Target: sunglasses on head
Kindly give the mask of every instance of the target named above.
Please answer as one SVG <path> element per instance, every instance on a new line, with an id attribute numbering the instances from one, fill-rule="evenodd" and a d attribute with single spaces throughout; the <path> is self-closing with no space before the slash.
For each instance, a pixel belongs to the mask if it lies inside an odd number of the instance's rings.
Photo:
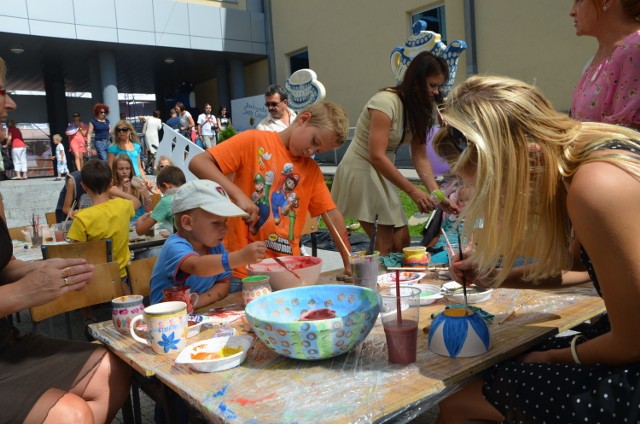
<path id="1" fill-rule="evenodd" d="M 278 106 L 282 101 L 278 102 L 265 102 L 265 107 L 270 108 L 274 108 Z"/>
<path id="2" fill-rule="evenodd" d="M 124 127 L 126 128 L 116 128 L 116 132 L 118 133 L 125 132 L 129 132 L 130 130 L 131 129 Z"/>
<path id="3" fill-rule="evenodd" d="M 439 119 L 441 126 L 446 127 L 448 136 L 452 141 L 455 148 L 461 153 L 468 147 L 468 140 L 464 133 L 458 129 L 448 124 L 441 112 L 440 108 L 437 109 Z"/>

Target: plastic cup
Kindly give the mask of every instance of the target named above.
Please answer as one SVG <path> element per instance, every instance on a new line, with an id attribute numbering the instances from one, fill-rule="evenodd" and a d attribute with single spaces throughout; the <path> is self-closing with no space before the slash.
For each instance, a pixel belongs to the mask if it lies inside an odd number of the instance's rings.
<path id="1" fill-rule="evenodd" d="M 368 256 L 365 251 L 354 252 L 349 258 L 349 261 L 351 266 L 352 276 L 354 285 L 365 287 L 375 290 L 377 290 L 377 280 L 379 273 L 379 252 L 375 252 Z"/>
<path id="2" fill-rule="evenodd" d="M 400 286 L 400 297 L 397 296 L 396 287 L 383 289 L 379 293 L 381 300 L 381 309 L 380 314 L 382 323 L 386 338 L 388 351 L 388 362 L 405 365 L 416 362 L 418 325 L 419 321 L 419 301 L 420 289 L 414 287 L 404 286 Z"/>

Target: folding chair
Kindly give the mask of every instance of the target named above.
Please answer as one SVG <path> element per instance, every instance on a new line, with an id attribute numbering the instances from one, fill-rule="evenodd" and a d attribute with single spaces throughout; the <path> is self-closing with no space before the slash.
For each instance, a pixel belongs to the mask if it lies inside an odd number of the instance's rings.
<path id="1" fill-rule="evenodd" d="M 12 240 L 15 240 L 26 241 L 26 237 L 24 233 L 21 231 L 27 231 L 31 227 L 29 226 L 20 226 L 18 227 L 13 227 L 9 228 L 9 233 Z"/>
<path id="2" fill-rule="evenodd" d="M 97 264 L 91 279 L 83 289 L 70 291 L 50 302 L 45 304 L 29 308 L 35 334 L 37 325 L 45 319 L 82 308 L 97 305 L 102 303 L 109 302 L 114 298 L 123 295 L 120 280 L 120 270 L 118 262 L 109 262 L 107 263 Z"/>
<path id="3" fill-rule="evenodd" d="M 112 243 L 111 239 L 98 240 L 76 243 L 53 245 L 44 245 L 41 247 L 43 259 L 58 258 L 70 259 L 75 258 L 79 258 L 86 259 L 88 263 L 96 265 L 106 263 L 112 261 Z M 70 340 L 72 336 L 70 315 L 66 312 L 65 317 L 67 328 L 67 335 Z M 33 333 L 37 333 L 37 328 L 34 324 Z"/>
<path id="4" fill-rule="evenodd" d="M 46 221 L 48 225 L 52 225 L 57 223 L 57 219 L 55 211 L 53 212 L 46 212 L 45 215 Z"/>
<path id="5" fill-rule="evenodd" d="M 132 294 L 136 294 L 148 297 L 150 294 L 150 280 L 157 257 L 151 257 L 132 261 L 127 268 L 129 278 L 131 286 Z"/>
<path id="6" fill-rule="evenodd" d="M 317 257 L 317 235 L 316 233 L 318 230 L 319 217 L 313 217 L 307 212 L 306 220 L 301 235 L 309 234 L 311 242 L 312 250 L 312 256 Z"/>

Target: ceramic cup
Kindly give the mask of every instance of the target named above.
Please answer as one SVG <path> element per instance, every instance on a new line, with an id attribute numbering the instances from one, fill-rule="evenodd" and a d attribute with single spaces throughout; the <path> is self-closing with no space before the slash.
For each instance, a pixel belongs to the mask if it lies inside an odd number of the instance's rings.
<path id="1" fill-rule="evenodd" d="M 419 296 L 421 292 L 418 288 L 407 286 L 400 286 L 398 292 L 395 287 L 383 289 L 379 293 L 381 300 L 381 309 L 380 314 L 382 323 L 386 338 L 388 351 L 388 362 L 398 364 L 409 364 L 416 361 L 417 345 L 417 338 L 419 318 Z"/>
<path id="2" fill-rule="evenodd" d="M 470 357 L 480 355 L 487 352 L 490 348 L 490 334 L 487 325 L 481 317 L 472 311 L 461 308 L 451 308 L 445 310 L 434 319 L 431 325 L 428 340 L 430 350 L 435 353 L 443 356 L 454 357 Z"/>
<path id="3" fill-rule="evenodd" d="M 265 275 L 258 275 L 254 276 L 250 276 L 242 279 L 242 295 L 245 305 L 253 300 L 258 297 L 271 293 L 272 289 L 269 283 L 270 277 Z"/>
<path id="4" fill-rule="evenodd" d="M 143 304 L 143 295 L 127 295 L 114 298 L 112 301 L 112 318 L 114 326 L 120 333 L 129 334 L 129 326 L 133 318 L 143 312 L 144 307 Z"/>
<path id="5" fill-rule="evenodd" d="M 351 267 L 354 286 L 355 285 L 369 288 L 373 290 L 377 290 L 377 280 L 379 272 L 379 252 L 375 252 L 368 256 L 365 251 L 358 251 L 349 256 L 349 260 Z"/>
<path id="6" fill-rule="evenodd" d="M 430 259 L 430 255 L 426 252 L 426 247 L 422 246 L 411 246 L 403 248 L 403 262 L 404 266 L 410 267 L 419 266 L 427 266 Z"/>
<path id="7" fill-rule="evenodd" d="M 189 286 L 184 285 L 180 285 L 167 288 L 162 290 L 164 302 L 171 301 L 181 301 L 187 303 L 187 313 L 192 314 L 194 310 L 194 305 L 197 305 L 199 297 L 197 293 L 192 293 Z"/>
<path id="8" fill-rule="evenodd" d="M 179 353 L 187 344 L 188 318 L 185 302 L 177 301 L 171 301 L 155 304 L 144 308 L 143 313 L 133 318 L 129 327 L 131 336 L 137 341 L 146 345 L 152 347 L 153 351 L 159 354 Z M 139 321 L 144 321 L 147 327 L 146 336 L 146 340 L 138 336 L 135 332 L 135 327 Z"/>

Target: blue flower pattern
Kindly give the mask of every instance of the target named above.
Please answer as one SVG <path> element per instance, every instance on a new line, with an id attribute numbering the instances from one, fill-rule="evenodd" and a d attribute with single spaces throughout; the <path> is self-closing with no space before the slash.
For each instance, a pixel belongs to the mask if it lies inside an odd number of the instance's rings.
<path id="1" fill-rule="evenodd" d="M 168 353 L 171 349 L 177 350 L 178 348 L 177 346 L 179 342 L 180 344 L 181 339 L 177 338 L 175 338 L 175 333 L 173 332 L 168 335 L 166 334 L 162 334 L 162 341 L 158 341 L 158 343 L 162 348 L 163 346 L 164 353 Z"/>

